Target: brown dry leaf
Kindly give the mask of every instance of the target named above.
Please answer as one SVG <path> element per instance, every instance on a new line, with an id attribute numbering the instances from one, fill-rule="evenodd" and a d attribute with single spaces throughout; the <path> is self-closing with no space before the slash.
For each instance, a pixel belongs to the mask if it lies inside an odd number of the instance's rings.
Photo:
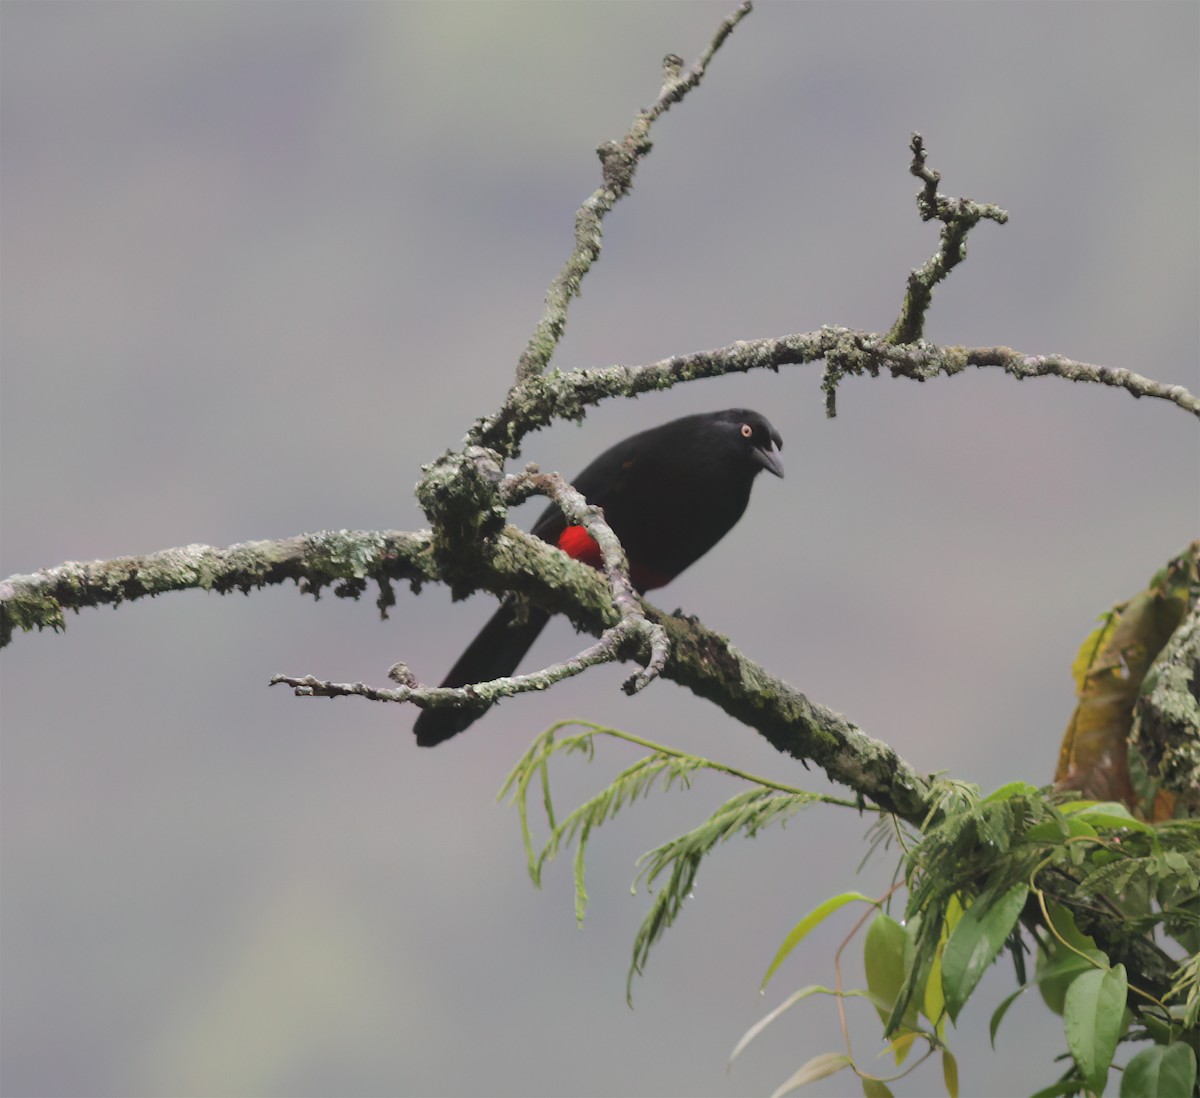
<path id="1" fill-rule="evenodd" d="M 1195 542 L 1154 576 L 1147 589 L 1109 611 L 1084 642 L 1072 666 L 1079 702 L 1064 735 L 1054 781 L 1060 789 L 1077 790 L 1088 799 L 1121 801 L 1137 814 L 1157 820 L 1175 814 L 1175 798 L 1146 772 L 1146 747 L 1139 744 L 1137 789 L 1130 773 L 1128 745 L 1135 709 L 1146 677 L 1170 639 L 1196 605 L 1200 579 L 1200 542 Z M 1192 729 L 1194 739 L 1200 739 L 1200 730 Z"/>

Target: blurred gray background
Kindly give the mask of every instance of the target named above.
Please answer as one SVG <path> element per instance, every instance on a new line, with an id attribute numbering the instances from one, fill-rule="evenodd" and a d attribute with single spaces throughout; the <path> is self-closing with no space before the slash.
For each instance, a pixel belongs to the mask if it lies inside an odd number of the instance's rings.
<path id="1" fill-rule="evenodd" d="M 66 635 L 21 635 L 3 657 L 3 1090 L 10 1095 L 432 1094 L 734 1095 L 767 1093 L 810 1056 L 842 1047 L 832 1001 L 803 1003 L 724 1069 L 741 1033 L 796 986 L 833 980 L 832 955 L 852 916 L 814 933 L 760 998 L 760 976 L 787 930 L 821 899 L 845 889 L 882 892 L 894 863 L 882 855 L 856 875 L 867 821 L 829 808 L 719 851 L 625 1006 L 624 975 L 647 897 L 628 894 L 637 855 L 700 820 L 738 787 L 715 778 L 629 808 L 591 844 L 589 919 L 576 930 L 567 862 L 536 892 L 526 877 L 516 814 L 493 797 L 532 735 L 560 716 L 590 717 L 810 789 L 827 786 L 714 709 L 664 681 L 631 702 L 614 667 L 505 706 L 451 745 L 419 752 L 400 708 L 298 700 L 265 682 L 276 671 L 381 682 L 395 659 L 436 680 L 491 609 L 431 587 L 380 622 L 371 601 L 310 600 L 287 588 L 221 598 L 196 592 L 72 617 Z M 202 541 L 216 545 L 327 528 L 422 527 L 411 489 L 420 468 L 498 403 L 570 241 L 573 213 L 600 178 L 593 150 L 656 96 L 664 53 L 696 57 L 731 4 L 39 4 L 2 5 L 3 574 Z M 935 341 L 1057 352 L 1197 387 L 1198 6 L 1179 4 L 812 4 L 763 4 L 724 46 L 700 89 L 659 123 L 632 197 L 617 207 L 556 361 L 561 368 L 629 363 L 832 323 L 884 330 L 895 317 L 906 275 L 937 242 L 915 213 L 907 140 L 920 129 L 948 192 L 1002 204 L 1012 223 L 976 229 L 967 262 L 937 294 L 927 335 Z M 982 784 L 1049 781 L 1072 699 L 1069 663 L 1097 613 L 1134 592 L 1197 532 L 1197 425 L 1179 409 L 1107 389 L 975 372 L 922 386 L 885 379 L 847 382 L 836 421 L 823 419 L 818 367 L 713 381 L 606 407 L 529 439 L 524 457 L 570 474 L 619 437 L 683 413 L 742 404 L 763 410 L 785 435 L 786 481 L 762 478 L 739 528 L 655 601 L 698 614 L 755 659 L 897 748 L 913 765 Z M 1012 981 L 1004 965 L 993 971 L 951 1035 L 966 1095 L 1024 1094 L 1052 1081 L 1062 1030 L 1033 993 L 1012 1009 L 990 1053 L 986 1022 Z M 589 795 L 634 756 L 614 746 L 555 775 L 564 806 Z M 868 1007 L 850 1005 L 857 1056 L 872 1064 L 879 1029 Z M 894 1087 L 898 1095 L 938 1093 L 941 1071 L 932 1063 Z M 532 655 L 545 662 L 579 643 L 557 622 Z M 848 1074 L 811 1093 L 861 1094 Z"/>

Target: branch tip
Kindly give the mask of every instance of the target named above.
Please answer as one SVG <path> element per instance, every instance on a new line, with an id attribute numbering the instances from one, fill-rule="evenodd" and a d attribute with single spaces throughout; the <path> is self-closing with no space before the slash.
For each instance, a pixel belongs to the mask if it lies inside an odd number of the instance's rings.
<path id="1" fill-rule="evenodd" d="M 663 85 L 658 97 L 651 107 L 637 114 L 623 138 L 604 142 L 596 149 L 602 164 L 602 186 L 583 203 L 576 215 L 574 248 L 566 263 L 548 289 L 542 316 L 517 364 L 514 387 L 520 387 L 545 372 L 564 333 L 570 299 L 579 295 L 581 282 L 600 255 L 602 221 L 615 204 L 631 190 L 637 164 L 650 150 L 649 130 L 654 121 L 698 84 L 714 54 L 736 26 L 751 11 L 751 4 L 746 0 L 732 14 L 722 21 L 708 47 L 693 67 L 685 73 L 683 59 L 674 54 L 667 54 L 662 63 Z"/>
<path id="2" fill-rule="evenodd" d="M 927 156 L 922 134 L 913 132 L 909 145 L 913 155 L 909 172 L 924 184 L 917 196 L 918 213 L 923 221 L 937 220 L 943 222 L 938 251 L 920 267 L 910 272 L 901 313 L 887 335 L 888 342 L 900 344 L 913 343 L 922 337 L 927 313 L 932 301 L 933 290 L 966 256 L 966 237 L 979 220 L 991 220 L 999 224 L 1007 223 L 1008 214 L 998 206 L 940 194 L 937 189 L 942 174 L 927 166 Z"/>

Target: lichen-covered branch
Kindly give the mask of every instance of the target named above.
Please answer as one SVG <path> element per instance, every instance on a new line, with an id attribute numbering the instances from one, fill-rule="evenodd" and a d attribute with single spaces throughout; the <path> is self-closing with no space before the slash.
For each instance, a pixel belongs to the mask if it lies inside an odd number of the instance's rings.
<path id="1" fill-rule="evenodd" d="M 1145 771 L 1144 780 L 1154 783 L 1160 791 L 1173 798 L 1176 816 L 1200 817 L 1200 606 L 1194 605 L 1156 659 L 1154 668 L 1144 681 L 1134 712 L 1134 720 L 1129 742 L 1130 755 Z"/>
<path id="2" fill-rule="evenodd" d="M 428 477 L 436 489 L 425 484 L 425 494 L 433 513 L 454 516 L 462 511 L 469 519 L 472 509 L 457 506 L 451 493 L 440 489 L 446 469 L 469 468 L 478 485 L 495 486 L 497 497 L 508 507 L 536 494 L 546 495 L 560 508 L 569 524 L 582 526 L 600 547 L 603 574 L 618 620 L 609 625 L 605 608 L 601 608 L 600 640 L 566 660 L 529 673 L 454 687 L 435 687 L 423 685 L 405 663 L 395 664 L 388 673 L 399 688 L 374 688 L 361 683 L 337 683 L 312 676 L 273 676 L 271 684 L 289 684 L 298 696 L 359 696 L 376 701 L 411 702 L 421 706 L 456 705 L 486 703 L 524 692 L 545 689 L 596 664 L 615 661 L 643 641 L 649 653 L 645 665 L 626 681 L 626 692 L 640 691 L 661 673 L 669 655 L 666 634 L 661 626 L 649 620 L 633 588 L 624 549 L 599 508 L 593 505 L 557 473 L 542 473 L 533 464 L 521 473 L 501 478 L 491 451 L 471 446 L 462 453 L 463 465 L 458 467 L 453 454 L 429 467 Z M 454 569 L 470 569 L 472 560 L 487 567 L 488 560 L 465 553 L 461 561 L 452 553 L 434 554 L 433 560 L 449 558 Z M 494 537 L 489 540 L 502 557 L 503 548 Z"/>
<path id="3" fill-rule="evenodd" d="M 1059 355 L 1029 355 L 1007 347 L 968 348 L 925 343 L 896 346 L 877 334 L 829 326 L 814 332 L 735 343 L 723 348 L 675 356 L 649 364 L 551 373 L 514 389 L 497 415 L 478 420 L 467 439 L 483 450 L 491 477 L 481 474 L 480 449 L 448 454 L 427 468 L 418 490 L 426 510 L 461 516 L 460 522 L 440 521 L 438 532 L 324 532 L 277 540 L 250 542 L 223 549 L 197 545 L 106 561 L 70 562 L 30 575 L 14 575 L 0 582 L 0 648 L 9 642 L 15 629 L 65 628 L 63 612 L 196 587 L 220 591 L 249 589 L 292 579 L 314 593 L 333 583 L 337 594 L 358 596 L 368 578 L 383 581 L 379 605 L 384 610 L 394 602 L 386 581 L 418 578 L 409 572 L 415 555 L 432 553 L 439 562 L 426 561 L 420 575 L 448 582 L 459 597 L 487 585 L 487 569 L 478 567 L 478 552 L 504 525 L 507 507 L 497 494 L 501 456 L 516 454 L 523 436 L 559 418 L 582 418 L 586 408 L 611 397 L 629 397 L 692 379 L 826 360 L 826 386 L 836 386 L 847 375 L 888 373 L 922 382 L 970 368 L 999 368 L 1018 379 L 1046 376 L 1123 388 L 1133 396 L 1164 400 L 1200 418 L 1200 399 L 1182 386 L 1168 386 L 1131 371 L 1075 361 Z M 465 493 L 462 477 L 472 469 L 474 489 Z M 449 562 L 460 559 L 465 546 L 469 563 L 457 569 Z"/>
<path id="4" fill-rule="evenodd" d="M 310 594 L 332 584 L 336 594 L 357 597 L 372 579 L 381 586 L 380 606 L 392 605 L 390 582 L 441 581 L 428 532 L 337 531 L 217 548 L 195 544 L 144 556 L 64 565 L 28 576 L 13 576 L 0 586 L 6 638 L 13 628 L 65 628 L 64 611 L 119 603 L 192 587 L 227 594 L 290 580 Z M 635 599 L 656 629 L 618 634 L 620 655 L 656 666 L 664 653 L 656 631 L 660 629 L 671 654 L 660 671 L 763 734 L 779 751 L 818 763 L 830 777 L 907 819 L 918 820 L 927 812 L 928 783 L 884 744 L 871 739 L 840 715 L 810 700 L 740 653 L 728 640 L 693 621 L 666 615 Z M 577 625 L 601 634 L 619 621 L 609 588 L 598 573 L 516 528 L 506 527 L 495 539 L 479 585 L 487 590 L 519 592 L 547 610 L 567 613 Z M 432 700 L 458 700 L 459 691 L 419 687 L 404 668 L 396 671 L 399 689 L 378 689 L 359 684 L 334 684 L 308 677 L 278 678 L 313 694 L 352 694 L 384 701 Z M 489 700 L 544 686 L 613 656 L 592 649 L 534 675 L 496 681 L 474 696 Z"/>
<path id="5" fill-rule="evenodd" d="M 515 382 L 519 385 L 536 377 L 546 369 L 565 330 L 570 299 L 579 295 L 582 280 L 600 255 L 603 219 L 619 200 L 630 192 L 638 163 L 652 149 L 649 132 L 653 122 L 698 85 L 711 59 L 735 27 L 753 9 L 749 0 L 745 0 L 732 14 L 724 19 L 706 50 L 690 70 L 684 71 L 682 58 L 668 54 L 663 63 L 663 86 L 652 106 L 640 111 L 621 140 L 604 142 L 597 150 L 602 166 L 602 184 L 582 205 L 576 214 L 573 252 L 547 291 L 542 316 L 517 366 Z"/>
<path id="6" fill-rule="evenodd" d="M 438 561 L 424 561 L 421 576 L 448 582 L 457 597 L 488 585 L 488 569 L 479 565 L 478 553 L 504 525 L 507 507 L 499 494 L 499 461 L 516 453 L 525 435 L 559 418 L 582 418 L 586 408 L 611 397 L 630 397 L 693 379 L 826 360 L 826 387 L 835 387 L 847 375 L 888 373 L 922 382 L 970 368 L 999 368 L 1018 379 L 1046 376 L 1123 388 L 1133 396 L 1164 400 L 1200 418 L 1200 399 L 1182 386 L 1169 386 L 1128 370 L 1080 362 L 1058 355 L 1029 355 L 1007 347 L 969 348 L 925 343 L 897 345 L 877 334 L 827 326 L 814 332 L 734 343 L 722 348 L 675 356 L 648 364 L 550 373 L 513 389 L 497 414 L 477 421 L 467 440 L 476 448 L 447 454 L 427 468 L 417 491 L 427 511 L 439 514 L 436 532 L 323 532 L 278 540 L 250 542 L 224 549 L 196 545 L 105 561 L 70 562 L 30 575 L 14 575 L 0 582 L 0 648 L 9 642 L 15 629 L 64 629 L 64 612 L 197 587 L 219 591 L 249 589 L 292 579 L 314 593 L 333 583 L 337 594 L 358 596 L 369 578 L 382 582 L 379 604 L 384 611 L 394 600 L 386 581 L 420 578 L 411 570 L 415 556 L 431 553 Z M 474 488 L 464 490 L 467 476 Z"/>
<path id="7" fill-rule="evenodd" d="M 224 548 L 195 544 L 144 555 L 85 562 L 70 562 L 28 575 L 14 575 L 0 582 L 0 647 L 9 643 L 15 630 L 65 630 L 65 611 L 109 605 L 114 606 L 139 598 L 195 588 L 223 593 L 250 590 L 290 580 L 316 597 L 325 586 L 332 586 L 336 596 L 358 598 L 370 579 L 379 584 L 378 606 L 384 614 L 395 601 L 391 581 L 404 580 L 416 586 L 424 579 L 435 578 L 429 559 L 430 532 L 413 533 L 341 530 L 314 533 L 284 539 L 247 542 Z"/>
<path id="8" fill-rule="evenodd" d="M 938 250 L 926 263 L 911 272 L 900 315 L 887 336 L 889 342 L 906 344 L 914 342 L 922 337 L 926 315 L 932 300 L 933 287 L 966 257 L 966 238 L 971 229 L 981 220 L 991 220 L 999 224 L 1007 223 L 1008 214 L 998 206 L 941 194 L 936 190 L 942 175 L 927 166 L 923 137 L 914 132 L 909 145 L 914 156 L 909 171 L 925 184 L 917 196 L 918 210 L 923 221 L 939 220 L 943 223 Z"/>
<path id="9" fill-rule="evenodd" d="M 1005 221 L 1000 208 L 938 193 L 939 174 L 928 167 L 921 135 L 912 136 L 912 173 L 923 181 L 917 204 L 923 219 L 943 222 L 938 252 L 911 276 L 900 317 L 886 334 L 839 328 L 747 341 L 640 365 L 545 372 L 565 327 L 568 303 L 599 254 L 602 216 L 631 188 L 636 167 L 650 147 L 649 130 L 654 121 L 699 83 L 712 56 L 751 7 L 744 2 L 720 27 L 698 62 L 687 72 L 676 56 L 666 58 L 662 90 L 652 106 L 639 113 L 623 139 L 602 145 L 603 185 L 580 208 L 572 255 L 549 289 L 544 314 L 517 368 L 517 381 L 498 411 L 476 421 L 461 450 L 446 453 L 425 468 L 416 492 L 432 529 L 409 534 L 340 531 L 217 549 L 197 545 L 105 562 L 73 563 L 0 583 L 0 643 L 7 643 L 15 629 L 64 628 L 65 612 L 193 587 L 224 592 L 292 580 L 314 594 L 331 584 L 336 594 L 358 597 L 371 579 L 380 584 L 380 610 L 394 604 L 393 580 L 445 582 L 457 598 L 479 589 L 524 597 L 606 638 L 577 657 L 537 673 L 453 691 L 422 687 L 403 664 L 393 668 L 398 690 L 332 684 L 308 676 L 285 680 L 312 693 L 351 693 L 387 700 L 458 704 L 468 697 L 500 697 L 543 685 L 613 656 L 641 659 L 646 670 L 629 684 L 636 689 L 660 672 L 708 698 L 795 757 L 814 760 L 834 778 L 914 823 L 927 814 L 930 785 L 885 746 L 772 676 L 704 627 L 653 613 L 632 595 L 619 542 L 569 485 L 530 473 L 505 478 L 502 464 L 516 456 L 526 435 L 560 419 L 582 419 L 587 408 L 612 397 L 630 397 L 690 380 L 758 369 L 823 362 L 827 413 L 835 414 L 837 389 L 844 377 L 880 373 L 922 381 L 974 367 L 999 367 L 1017 378 L 1049 375 L 1123 388 L 1134 396 L 1166 400 L 1200 417 L 1200 400 L 1181 386 L 1166 386 L 1130 371 L 1082 363 L 1056 355 L 1032 356 L 1007 348 L 942 347 L 920 339 L 934 288 L 964 257 L 966 233 L 980 220 Z M 505 525 L 511 498 L 532 485 L 547 491 L 592 530 L 605 551 L 607 581 L 543 543 Z"/>
<path id="10" fill-rule="evenodd" d="M 729 640 L 690 619 L 655 614 L 667 631 L 672 656 L 663 674 L 755 730 L 780 751 L 802 761 L 811 759 L 833 780 L 917 826 L 931 813 L 932 779 L 920 775 L 888 745 L 870 737 L 840 713 L 814 701 L 740 652 Z"/>
<path id="11" fill-rule="evenodd" d="M 381 609 L 394 604 L 390 582 L 441 581 L 428 532 L 336 531 L 270 541 L 248 542 L 222 549 L 204 545 L 185 546 L 148 555 L 66 564 L 27 576 L 14 576 L 0 584 L 5 643 L 14 629 L 65 628 L 65 611 L 118 604 L 142 597 L 195 588 L 226 594 L 294 580 L 303 592 L 315 594 L 330 584 L 339 596 L 358 597 L 372 580 L 379 584 Z M 665 615 L 635 600 L 654 628 L 616 633 L 619 654 L 640 660 L 682 684 L 759 731 L 782 752 L 817 761 L 832 777 L 904 817 L 921 812 L 926 784 L 885 745 L 868 738 L 843 717 L 811 701 L 742 655 L 724 638 L 693 622 Z M 480 586 L 495 592 L 515 591 L 599 634 L 619 622 L 610 591 L 600 575 L 533 537 L 509 526 L 497 537 Z M 546 685 L 613 656 L 597 646 L 538 674 L 495 682 L 487 700 Z M 357 684 L 331 684 L 327 694 L 353 694 L 389 701 L 411 700 L 417 688 L 403 682 L 398 690 L 377 689 Z M 430 701 L 462 692 L 429 687 L 422 695 Z M 295 686 L 322 686 L 317 679 L 280 680 Z"/>
<path id="12" fill-rule="evenodd" d="M 907 378 L 923 382 L 941 375 L 951 376 L 969 367 L 983 368 L 996 367 L 1017 379 L 1051 376 L 1070 381 L 1092 383 L 1123 389 L 1136 398 L 1145 397 L 1167 401 L 1200 418 L 1200 399 L 1181 385 L 1166 385 L 1129 370 L 1081 362 L 1059 355 L 1031 355 L 1006 347 L 982 347 L 940 346 L 922 341 L 905 345 L 894 345 L 874 337 L 863 339 L 856 333 L 848 333 L 835 352 L 842 375 L 868 373 L 876 377 L 880 368 L 887 369 L 893 378 Z"/>
<path id="13" fill-rule="evenodd" d="M 380 606 L 392 604 L 390 581 L 441 580 L 428 533 L 337 531 L 273 541 L 250 542 L 222 549 L 197 544 L 139 557 L 65 565 L 28 576 L 13 576 L 0 586 L 6 638 L 13 628 L 65 628 L 64 611 L 122 602 L 193 587 L 225 593 L 291 580 L 313 595 L 330 584 L 338 595 L 358 597 L 372 579 L 381 586 Z M 724 638 L 692 621 L 663 614 L 637 601 L 664 639 L 672 655 L 660 672 L 709 700 L 766 737 L 779 751 L 820 764 L 832 778 L 907 819 L 920 819 L 927 811 L 928 784 L 884 744 L 869 738 L 842 716 L 810 700 L 743 655 Z M 567 613 L 577 624 L 601 634 L 619 621 L 608 587 L 600 575 L 535 538 L 507 526 L 496 539 L 479 586 L 496 592 L 516 591 L 549 610 Z M 427 700 L 458 700 L 459 691 L 418 687 L 411 678 L 394 690 L 300 678 L 279 680 L 314 694 L 354 694 L 386 701 Z M 498 681 L 473 696 L 489 700 L 544 686 L 613 656 L 595 646 L 570 660 L 530 676 Z M 654 630 L 617 634 L 620 654 L 656 667 L 665 651 Z"/>
<path id="14" fill-rule="evenodd" d="M 662 630 L 670 656 L 661 668 L 661 676 L 681 684 L 762 735 L 780 751 L 798 759 L 815 761 L 832 779 L 919 827 L 931 811 L 932 780 L 918 774 L 891 747 L 866 735 L 843 715 L 815 702 L 741 653 L 730 641 L 693 620 L 669 615 L 641 602 L 647 618 Z M 613 628 L 615 615 L 609 593 L 600 575 L 535 538 L 509 527 L 496 540 L 489 589 L 517 589 L 545 610 L 566 611 L 577 625 L 599 635 Z M 357 696 L 380 702 L 479 703 L 547 687 L 592 665 L 613 658 L 597 645 L 567 660 L 535 672 L 460 689 L 423 686 L 403 664 L 388 673 L 399 686 L 391 688 L 327 681 L 311 676 L 276 676 L 271 682 L 292 686 L 300 696 Z M 651 636 L 632 634 L 622 639 L 620 655 L 648 664 L 654 659 Z M 538 582 L 537 573 L 550 571 L 550 582 Z"/>
<path id="15" fill-rule="evenodd" d="M 960 373 L 968 367 L 998 367 L 1018 379 L 1045 376 L 1122 388 L 1134 396 L 1165 400 L 1200 418 L 1200 399 L 1182 386 L 1166 385 L 1128 370 L 1084 363 L 1059 355 L 1031 355 L 1005 347 L 943 346 L 923 341 L 904 345 L 892 343 L 886 335 L 833 326 L 774 338 L 739 341 L 720 348 L 677 355 L 652 363 L 552 372 L 511 390 L 496 414 L 477 420 L 467 437 L 468 444 L 484 447 L 507 459 L 518 455 L 523 437 L 560 419 L 582 420 L 588 408 L 615 397 L 633 397 L 645 392 L 663 390 L 689 380 L 824 361 L 826 397 L 846 376 L 866 374 L 877 377 L 880 371 L 919 381 Z"/>
<path id="16" fill-rule="evenodd" d="M 145 556 L 65 565 L 28 576 L 14 576 L 0 584 L 6 641 L 13 628 L 64 628 L 64 610 L 121 603 L 139 597 L 194 587 L 225 593 L 293 580 L 305 592 L 316 594 L 330 584 L 337 595 L 358 597 L 372 579 L 380 585 L 380 607 L 392 604 L 390 582 L 403 580 L 417 588 L 423 581 L 442 581 L 427 532 L 337 531 L 273 541 L 252 542 L 221 549 L 196 544 Z M 660 672 L 758 732 L 783 753 L 819 764 L 831 778 L 918 826 L 930 811 L 931 780 L 918 774 L 888 746 L 866 735 L 845 717 L 813 701 L 741 653 L 728 640 L 694 621 L 664 614 L 639 600 L 639 609 L 663 632 L 670 655 Z M 601 575 L 534 537 L 506 526 L 496 538 L 479 575 L 479 587 L 497 593 L 515 592 L 551 612 L 565 613 L 580 627 L 601 635 L 620 621 L 609 587 Z M 1149 697 L 1160 712 L 1187 704 L 1195 675 L 1197 622 L 1194 611 L 1172 640 L 1157 694 Z M 352 694 L 384 701 L 462 702 L 461 691 L 421 687 L 405 668 L 396 669 L 400 690 L 330 683 L 307 676 L 277 679 L 312 694 Z M 596 647 L 537 673 L 489 683 L 470 697 L 488 700 L 545 687 L 584 668 L 613 658 L 611 651 Z M 654 657 L 652 636 L 643 633 L 620 637 L 619 656 L 649 662 Z"/>

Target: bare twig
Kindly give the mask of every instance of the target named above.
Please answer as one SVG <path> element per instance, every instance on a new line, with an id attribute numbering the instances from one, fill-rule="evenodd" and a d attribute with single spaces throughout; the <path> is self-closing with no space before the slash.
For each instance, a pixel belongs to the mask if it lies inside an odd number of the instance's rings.
<path id="1" fill-rule="evenodd" d="M 469 684 L 460 688 L 424 686 L 404 663 L 395 664 L 389 671 L 389 677 L 400 684 L 395 688 L 377 688 L 360 682 L 342 683 L 319 679 L 311 675 L 300 676 L 274 675 L 268 684 L 291 686 L 298 697 L 321 697 L 358 696 L 370 701 L 444 705 L 476 705 L 527 692 L 543 690 L 566 678 L 580 674 L 589 667 L 612 661 L 615 657 L 611 637 L 622 628 L 618 626 L 605 633 L 601 640 L 569 659 L 530 673 Z"/>
<path id="2" fill-rule="evenodd" d="M 709 46 L 691 69 L 684 73 L 682 59 L 670 54 L 663 61 L 664 82 L 658 97 L 650 107 L 639 112 L 621 141 L 607 141 L 596 150 L 602 165 L 603 184 L 582 205 L 576 214 L 573 252 L 547 291 L 542 316 L 516 368 L 516 385 L 521 385 L 542 374 L 548 365 L 565 330 L 570 299 L 579 295 L 582 280 L 601 253 L 602 219 L 630 191 L 638 162 L 652 149 L 649 132 L 653 122 L 698 85 L 712 57 L 736 26 L 753 9 L 749 0 L 744 0 L 737 10 L 723 20 Z"/>
<path id="3" fill-rule="evenodd" d="M 912 174 L 923 181 L 924 186 L 917 196 L 918 208 L 923 221 L 938 220 L 943 223 L 938 250 L 925 264 L 911 272 L 901 312 L 887 337 L 888 342 L 903 344 L 911 343 L 921 338 L 934 286 L 945 278 L 952 269 L 966 257 L 966 237 L 978 221 L 986 219 L 1001 224 L 1007 223 L 1008 214 L 998 206 L 939 194 L 936 188 L 941 178 L 940 173 L 927 167 L 922 135 L 914 132 L 910 142 L 913 158 L 910 168 Z"/>

